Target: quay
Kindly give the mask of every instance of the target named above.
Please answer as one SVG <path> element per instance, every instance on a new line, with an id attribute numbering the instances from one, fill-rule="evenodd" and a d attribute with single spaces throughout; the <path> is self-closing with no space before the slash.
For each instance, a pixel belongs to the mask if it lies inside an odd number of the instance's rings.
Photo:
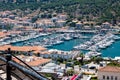
<path id="1" fill-rule="evenodd" d="M 98 33 L 98 30 L 59 30 L 57 31 L 55 32 L 57 33 Z"/>

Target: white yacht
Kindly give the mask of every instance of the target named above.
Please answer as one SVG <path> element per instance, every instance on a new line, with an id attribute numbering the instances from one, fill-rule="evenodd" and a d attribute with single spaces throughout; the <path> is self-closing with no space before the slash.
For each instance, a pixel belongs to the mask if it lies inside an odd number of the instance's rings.
<path id="1" fill-rule="evenodd" d="M 101 54 L 101 53 L 94 51 L 90 51 L 85 54 L 90 57 L 96 56 L 100 56 Z"/>
<path id="2" fill-rule="evenodd" d="M 80 44 L 82 45 L 75 46 L 74 49 L 76 49 L 87 50 L 88 47 L 90 47 L 84 44 Z"/>
<path id="3" fill-rule="evenodd" d="M 120 37 L 118 36 L 114 36 L 113 39 L 118 40 L 120 40 Z"/>

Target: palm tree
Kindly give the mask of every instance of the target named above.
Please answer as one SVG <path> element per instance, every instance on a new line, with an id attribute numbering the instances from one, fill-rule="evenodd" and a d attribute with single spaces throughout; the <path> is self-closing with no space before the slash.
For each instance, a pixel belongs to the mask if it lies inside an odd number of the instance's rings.
<path id="1" fill-rule="evenodd" d="M 84 60 L 83 62 L 84 58 L 84 54 L 82 52 L 80 55 L 81 59 L 79 60 L 82 66 L 83 64 L 84 66 Z"/>

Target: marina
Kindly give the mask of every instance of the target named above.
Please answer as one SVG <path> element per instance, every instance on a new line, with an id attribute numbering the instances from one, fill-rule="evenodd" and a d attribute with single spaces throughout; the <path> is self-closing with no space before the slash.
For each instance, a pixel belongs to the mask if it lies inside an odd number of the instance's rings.
<path id="1" fill-rule="evenodd" d="M 6 35 L 9 36 L 1 39 L 0 40 L 0 44 L 1 42 L 0 46 L 14 43 L 22 42 L 27 41 L 31 39 L 33 39 L 44 36 L 49 35 L 51 34 L 49 33 L 40 33 L 40 34 L 36 32 L 32 32 L 32 33 L 23 34 L 19 34 L 18 36 L 18 34 L 12 35 Z"/>
<path id="2" fill-rule="evenodd" d="M 50 47 L 52 46 L 61 44 L 67 41 L 69 41 L 75 39 L 88 39 L 91 37 L 84 36 L 80 34 L 71 34 L 65 33 L 67 34 L 54 34 L 47 36 L 49 35 L 43 36 L 41 38 L 41 36 L 37 38 L 34 39 L 34 38 L 30 40 L 25 41 L 18 43 L 20 42 L 14 43 L 11 44 L 15 45 L 13 44 L 20 46 L 24 45 L 29 46 L 37 46 Z"/>
<path id="3" fill-rule="evenodd" d="M 45 47 L 49 49 L 56 49 L 66 51 L 70 51 L 75 49 L 76 51 L 76 49 L 82 51 L 82 52 L 87 54 L 88 52 L 89 54 L 89 50 L 91 52 L 100 53 L 100 55 L 102 55 L 104 57 L 115 57 L 114 55 L 114 51 L 116 51 L 116 49 L 117 49 L 117 52 L 120 52 L 118 48 L 117 45 L 118 44 L 119 47 L 120 41 L 119 39 L 120 39 L 119 35 L 117 35 L 117 36 L 110 33 L 109 33 L 105 35 L 99 35 L 101 34 L 95 35 L 91 35 L 90 37 L 89 33 L 87 37 L 87 34 L 83 36 L 83 34 L 81 35 L 82 34 L 77 34 L 75 35 L 66 33 L 64 34 L 52 34 L 48 36 L 49 35 L 43 36 L 42 36 L 32 39 L 25 41 L 14 43 L 12 43 L 12 45 L 17 46 L 24 46 L 22 45 L 30 46 L 28 45 L 32 46 L 36 45 L 37 46 L 41 46 Z M 109 53 L 111 54 L 107 54 L 108 52 L 108 48 L 109 49 Z M 119 54 L 116 56 L 120 56 Z M 113 48 L 116 47 L 117 47 L 117 48 Z"/>

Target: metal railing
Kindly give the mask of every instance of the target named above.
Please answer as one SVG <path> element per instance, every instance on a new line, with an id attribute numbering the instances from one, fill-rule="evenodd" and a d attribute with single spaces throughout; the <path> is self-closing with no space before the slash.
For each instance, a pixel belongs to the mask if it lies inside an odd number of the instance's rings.
<path id="1" fill-rule="evenodd" d="M 23 80 L 19 77 L 20 76 L 16 74 L 18 73 L 15 73 L 11 72 L 11 66 L 16 68 L 17 69 L 21 71 L 30 78 L 31 77 L 35 78 L 33 79 L 32 80 L 36 79 L 34 80 L 47 80 L 49 79 L 45 77 L 39 73 L 30 66 L 20 59 L 13 54 L 9 48 L 6 54 L 6 51 L 5 54 L 3 53 L 1 54 L 5 55 L 6 55 L 6 57 L 4 56 L 0 56 L 0 60 L 6 63 L 6 71 L 7 73 L 6 80 L 11 80 L 11 76 L 12 74 L 16 76 L 18 77 L 16 78 L 20 78 L 17 80 Z M 16 58 L 18 60 L 23 64 L 26 66 L 24 66 L 19 64 L 13 61 L 12 60 L 12 56 Z M 3 65 L 5 65 L 4 63 Z"/>

